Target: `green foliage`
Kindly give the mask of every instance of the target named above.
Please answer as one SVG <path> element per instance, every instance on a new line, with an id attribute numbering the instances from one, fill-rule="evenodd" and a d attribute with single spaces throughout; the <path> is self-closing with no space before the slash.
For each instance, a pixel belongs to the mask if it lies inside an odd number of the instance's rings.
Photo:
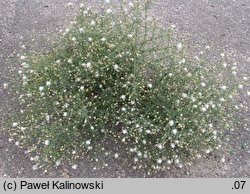
<path id="1" fill-rule="evenodd" d="M 73 164 L 74 160 L 85 156 L 90 150 L 99 153 L 102 149 L 99 143 L 107 137 L 112 137 L 114 141 L 123 143 L 128 153 L 134 158 L 135 162 L 152 166 L 175 163 L 181 165 L 193 159 L 220 147 L 222 130 L 230 128 L 233 121 L 234 108 L 240 108 L 234 105 L 237 89 L 243 87 L 236 79 L 235 74 L 237 70 L 236 66 L 226 63 L 223 58 L 215 64 L 208 64 L 205 56 L 201 54 L 195 58 L 190 57 L 181 43 L 176 44 L 168 30 L 160 27 L 149 12 L 150 8 L 149 2 L 135 2 L 128 4 L 124 2 L 113 8 L 109 4 L 102 5 L 102 9 L 98 11 L 82 7 L 76 18 L 53 47 L 51 51 L 45 54 L 35 54 L 22 57 L 22 68 L 17 80 L 12 89 L 18 96 L 21 111 L 13 116 L 10 132 L 17 145 L 26 148 L 39 167 L 46 165 L 58 165 L 63 161 L 67 161 Z"/>

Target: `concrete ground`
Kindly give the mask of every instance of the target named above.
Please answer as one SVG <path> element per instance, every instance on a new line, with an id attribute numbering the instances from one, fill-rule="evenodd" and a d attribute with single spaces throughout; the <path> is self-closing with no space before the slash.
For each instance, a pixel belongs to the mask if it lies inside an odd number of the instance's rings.
<path id="1" fill-rule="evenodd" d="M 207 157 L 195 161 L 193 165 L 188 167 L 178 168 L 174 168 L 156 173 L 148 174 L 147 170 L 137 170 L 129 167 L 127 160 L 115 160 L 111 159 L 107 160 L 108 167 L 103 168 L 101 164 L 92 163 L 87 160 L 79 161 L 79 170 L 73 171 L 69 166 L 63 166 L 57 169 L 53 169 L 46 172 L 32 170 L 33 163 L 25 156 L 24 152 L 12 144 L 8 142 L 8 136 L 4 131 L 0 131 L 0 177 L 250 177 L 250 143 L 249 114 L 238 117 L 241 123 L 237 130 L 230 132 L 231 139 L 228 150 L 231 153 L 225 155 L 226 159 L 225 163 L 220 162 L 220 153 L 214 153 Z M 194 47 L 203 47 L 207 45 L 211 46 L 217 53 L 223 50 L 231 55 L 238 64 L 241 71 L 249 75 L 250 69 L 250 0 L 156 0 L 156 5 L 153 12 L 160 18 L 162 25 L 166 26 L 175 25 L 179 36 L 184 38 L 188 43 Z M 20 49 L 24 43 L 29 50 L 31 45 L 38 45 L 42 47 L 47 39 L 51 37 L 70 20 L 77 7 L 81 0 L 0 0 L 0 86 L 0 121 L 2 126 L 5 121 L 11 102 L 3 91 L 2 84 L 7 81 L 7 77 L 8 67 L 17 65 L 15 58 Z M 65 5 L 70 2 L 74 4 L 70 8 Z"/>

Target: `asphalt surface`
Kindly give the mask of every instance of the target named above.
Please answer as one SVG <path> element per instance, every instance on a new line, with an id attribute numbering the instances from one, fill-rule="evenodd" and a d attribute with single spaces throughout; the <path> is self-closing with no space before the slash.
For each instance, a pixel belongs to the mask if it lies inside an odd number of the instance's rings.
<path id="1" fill-rule="evenodd" d="M 231 151 L 231 155 L 226 155 L 226 160 L 223 164 L 219 153 L 214 153 L 207 157 L 195 161 L 193 165 L 181 169 L 177 168 L 150 174 L 145 170 L 137 170 L 130 167 L 127 160 L 115 160 L 111 158 L 106 161 L 106 167 L 101 163 L 96 163 L 85 160 L 79 161 L 79 167 L 77 171 L 72 170 L 69 166 L 65 166 L 45 172 L 32 170 L 33 164 L 21 149 L 8 142 L 8 136 L 4 131 L 0 131 L 0 177 L 250 177 L 250 143 L 249 114 L 238 117 L 241 121 L 238 129 L 230 134 L 233 138 L 229 145 Z M 161 24 L 167 27 L 175 24 L 177 35 L 195 48 L 199 49 L 209 45 L 218 54 L 223 51 L 230 54 L 242 72 L 249 75 L 250 67 L 250 0 L 155 0 L 156 4 L 153 11 L 160 19 Z M 63 29 L 72 18 L 77 9 L 77 5 L 82 1 L 79 0 L 0 0 L 0 86 L 0 116 L 1 127 L 5 120 L 12 102 L 4 92 L 2 85 L 8 80 L 7 75 L 9 68 L 18 66 L 17 56 L 20 51 L 23 44 L 27 45 L 27 50 L 36 45 L 40 48 L 47 47 L 45 43 L 48 39 L 52 39 L 60 29 Z M 70 2 L 74 3 L 71 7 L 65 6 Z"/>

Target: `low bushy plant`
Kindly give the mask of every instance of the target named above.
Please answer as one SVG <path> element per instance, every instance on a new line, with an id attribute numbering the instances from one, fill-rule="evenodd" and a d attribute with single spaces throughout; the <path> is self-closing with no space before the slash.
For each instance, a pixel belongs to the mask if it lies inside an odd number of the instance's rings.
<path id="1" fill-rule="evenodd" d="M 87 8 L 82 4 L 79 12 L 69 28 L 67 28 L 49 51 L 45 53 L 35 53 L 21 56 L 22 65 L 15 83 L 9 85 L 9 89 L 17 95 L 20 111 L 13 116 L 11 120 L 10 133 L 17 145 L 26 149 L 32 159 L 36 162 L 35 169 L 45 165 L 58 165 L 62 162 L 66 161 L 73 165 L 76 159 L 83 157 L 90 151 L 98 153 L 105 149 L 98 144 L 108 137 L 124 145 L 126 152 L 133 157 L 135 162 L 156 168 L 160 166 L 173 163 L 180 166 L 221 146 L 223 131 L 232 127 L 235 109 L 241 109 L 236 104 L 237 91 L 242 88 L 244 80 L 240 81 L 236 79 L 237 67 L 233 64 L 227 62 L 223 53 L 219 61 L 209 63 L 204 54 L 200 53 L 198 57 L 193 57 L 181 43 L 176 42 L 169 31 L 160 26 L 150 12 L 150 1 L 134 1 L 129 3 L 121 2 L 116 7 L 106 3 L 97 10 Z M 120 153 L 115 153 L 113 157 L 118 158 Z"/>

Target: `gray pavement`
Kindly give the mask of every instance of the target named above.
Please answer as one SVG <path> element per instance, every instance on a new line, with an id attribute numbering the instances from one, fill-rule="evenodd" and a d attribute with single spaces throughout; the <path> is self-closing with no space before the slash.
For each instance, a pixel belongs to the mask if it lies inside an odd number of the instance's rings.
<path id="1" fill-rule="evenodd" d="M 21 149 L 8 142 L 8 136 L 5 132 L 0 130 L 0 177 L 250 177 L 250 144 L 249 115 L 244 115 L 239 117 L 241 124 L 238 130 L 231 132 L 232 139 L 229 144 L 231 154 L 226 156 L 225 164 L 220 162 L 220 153 L 214 153 L 207 157 L 195 161 L 193 165 L 181 169 L 173 167 L 169 170 L 148 174 L 147 170 L 139 170 L 131 168 L 128 160 L 120 160 L 108 159 L 106 162 L 108 167 L 103 167 L 103 163 L 93 163 L 86 159 L 79 161 L 79 168 L 76 172 L 68 166 L 64 165 L 57 169 L 53 169 L 46 172 L 32 170 L 33 164 Z M 249 75 L 250 67 L 250 0 L 155 0 L 156 4 L 154 12 L 160 19 L 161 24 L 164 26 L 176 25 L 177 35 L 195 48 L 203 48 L 207 45 L 211 46 L 217 54 L 223 50 L 231 55 L 234 60 L 238 63 L 242 72 Z M 77 5 L 81 0 L 0 0 L 0 86 L 0 119 L 1 127 L 4 122 L 12 102 L 3 91 L 2 84 L 6 82 L 8 69 L 18 66 L 16 58 L 23 44 L 27 45 L 27 51 L 35 44 L 39 48 L 47 47 L 45 43 L 47 39 L 52 39 L 60 29 L 64 28 L 73 16 L 77 9 Z M 70 2 L 74 4 L 70 8 L 65 5 Z"/>

